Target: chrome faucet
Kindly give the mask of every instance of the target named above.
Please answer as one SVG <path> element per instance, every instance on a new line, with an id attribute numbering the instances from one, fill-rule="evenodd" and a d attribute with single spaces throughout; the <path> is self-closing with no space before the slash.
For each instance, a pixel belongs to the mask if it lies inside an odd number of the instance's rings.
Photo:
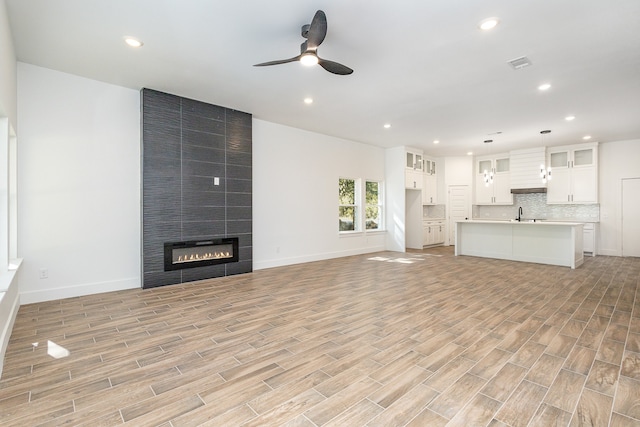
<path id="1" fill-rule="evenodd" d="M 522 207 L 519 207 L 517 220 L 518 221 L 520 222 L 521 220 L 522 215 L 523 211 Z"/>

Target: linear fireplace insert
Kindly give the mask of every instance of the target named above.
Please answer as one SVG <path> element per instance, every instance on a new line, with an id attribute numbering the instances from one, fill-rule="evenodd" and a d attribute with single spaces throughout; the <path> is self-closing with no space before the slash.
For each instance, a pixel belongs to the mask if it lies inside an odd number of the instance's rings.
<path id="1" fill-rule="evenodd" d="M 228 238 L 212 239 L 194 241 L 170 242 L 164 243 L 164 270 L 169 271 L 234 262 L 239 261 L 238 241 L 237 237 Z"/>

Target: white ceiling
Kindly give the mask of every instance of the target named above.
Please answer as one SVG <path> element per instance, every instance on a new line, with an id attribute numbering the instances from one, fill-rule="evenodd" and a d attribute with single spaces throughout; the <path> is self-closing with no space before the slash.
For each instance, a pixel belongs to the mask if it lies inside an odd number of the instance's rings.
<path id="1" fill-rule="evenodd" d="M 6 0 L 17 60 L 135 89 L 146 87 L 252 113 L 256 118 L 383 147 L 406 145 L 420 147 L 433 156 L 465 155 L 470 149 L 480 155 L 536 146 L 580 143 L 585 134 L 600 142 L 640 138 L 640 0 L 395 0 L 238 0 Z M 256 63 L 292 57 L 299 53 L 301 25 L 309 23 L 317 9 L 326 11 L 329 33 L 318 51 L 320 57 L 344 64 L 356 70 L 349 76 L 332 75 L 318 66 L 307 68 L 297 62 L 269 67 L 252 67 Z M 526 55 L 534 65 L 514 72 L 506 61 Z M 477 26 L 482 19 L 496 15 L 501 22 L 493 31 L 483 32 Z M 145 43 L 136 50 L 122 43 L 125 35 L 135 36 Z M 543 81 L 553 84 L 547 93 L 536 90 Z M 539 132 L 545 128 L 553 131 L 543 142 Z M 312 105 L 303 104 L 305 96 L 315 99 Z M 577 116 L 571 123 L 563 120 L 568 114 Z M 493 138 L 490 150 L 482 142 Z"/>

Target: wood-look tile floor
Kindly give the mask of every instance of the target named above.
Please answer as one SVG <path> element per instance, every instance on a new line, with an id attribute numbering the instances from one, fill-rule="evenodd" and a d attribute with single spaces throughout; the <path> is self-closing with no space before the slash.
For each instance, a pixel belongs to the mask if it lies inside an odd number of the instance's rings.
<path id="1" fill-rule="evenodd" d="M 237 426 L 640 426 L 640 258 L 591 257 L 578 269 L 468 257 L 454 257 L 452 247 L 405 253 L 386 252 L 263 270 L 249 274 L 148 290 L 130 290 L 21 306 L 7 352 L 0 387 L 0 425 L 25 427 L 38 425 Z"/>

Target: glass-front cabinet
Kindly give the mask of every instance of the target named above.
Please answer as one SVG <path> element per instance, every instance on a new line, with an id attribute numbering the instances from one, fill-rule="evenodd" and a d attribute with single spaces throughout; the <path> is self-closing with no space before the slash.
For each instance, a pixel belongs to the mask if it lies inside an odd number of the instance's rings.
<path id="1" fill-rule="evenodd" d="M 547 204 L 594 204 L 598 203 L 597 143 L 590 143 L 568 146 L 548 148 L 548 163 L 552 169 L 551 178 L 547 185 Z"/>
<path id="2" fill-rule="evenodd" d="M 479 157 L 475 158 L 475 204 L 480 205 L 509 205 L 513 204 L 513 198 L 510 187 L 510 168 L 509 153 L 496 155 Z"/>
<path id="3" fill-rule="evenodd" d="M 437 190 L 436 160 L 428 157 L 423 157 L 424 165 L 424 179 L 422 193 L 422 205 L 434 205 L 438 203 Z"/>
<path id="4" fill-rule="evenodd" d="M 424 165 L 423 154 L 417 150 L 407 149 L 405 153 L 406 160 L 405 163 L 405 189 L 421 190 L 423 187 L 423 175 Z"/>
<path id="5" fill-rule="evenodd" d="M 407 151 L 406 154 L 406 168 L 422 172 L 424 166 L 423 157 L 422 153 Z"/>

